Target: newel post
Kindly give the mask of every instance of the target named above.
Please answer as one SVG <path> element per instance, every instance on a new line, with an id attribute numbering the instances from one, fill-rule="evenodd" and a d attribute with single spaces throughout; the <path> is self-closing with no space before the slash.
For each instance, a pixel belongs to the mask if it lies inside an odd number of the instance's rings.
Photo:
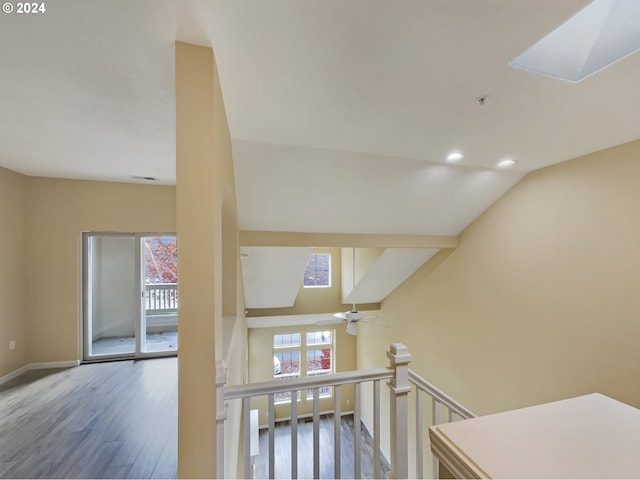
<path id="1" fill-rule="evenodd" d="M 225 405 L 224 391 L 227 380 L 226 366 L 224 362 L 220 361 L 216 363 L 216 451 L 216 478 L 221 479 L 226 478 L 224 462 L 225 458 L 225 443 L 224 424 L 227 417 Z"/>
<path id="2" fill-rule="evenodd" d="M 388 383 L 390 390 L 390 401 L 391 417 L 390 422 L 391 468 L 390 477 L 398 479 L 408 478 L 408 395 L 411 390 L 408 377 L 409 365 L 412 358 L 404 344 L 394 342 L 386 354 L 390 361 L 390 365 L 394 372 L 394 376 Z"/>

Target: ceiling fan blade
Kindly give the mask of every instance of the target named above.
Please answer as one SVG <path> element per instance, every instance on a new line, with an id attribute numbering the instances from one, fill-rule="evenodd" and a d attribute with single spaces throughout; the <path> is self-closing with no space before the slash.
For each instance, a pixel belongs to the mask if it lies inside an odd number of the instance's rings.
<path id="1" fill-rule="evenodd" d="M 339 318 L 343 320 L 347 320 L 348 318 L 346 314 L 350 312 L 339 312 L 334 314 L 334 317 Z"/>
<path id="2" fill-rule="evenodd" d="M 390 326 L 382 324 L 374 323 L 369 321 L 365 319 L 359 321 L 366 323 L 369 325 L 376 326 L 374 327 L 390 328 Z M 373 316 L 372 318 L 374 318 Z"/>
<path id="3" fill-rule="evenodd" d="M 343 323 L 346 319 L 337 318 L 335 319 L 330 319 L 320 320 L 316 322 L 316 325 L 330 325 Z"/>

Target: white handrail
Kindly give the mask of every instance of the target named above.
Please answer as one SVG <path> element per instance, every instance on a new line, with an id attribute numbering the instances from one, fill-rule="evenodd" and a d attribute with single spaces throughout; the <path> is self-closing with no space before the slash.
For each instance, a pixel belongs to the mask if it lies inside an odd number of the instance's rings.
<path id="1" fill-rule="evenodd" d="M 464 419 L 476 417 L 472 412 L 413 371 L 409 369 L 408 377 L 409 383 L 416 388 L 416 429 L 415 433 L 416 445 L 416 474 L 417 478 L 423 478 L 424 461 L 423 460 L 423 444 L 424 446 L 423 431 L 424 421 L 422 396 L 427 395 L 431 397 L 432 403 L 431 425 L 435 425 L 440 423 L 439 414 L 439 406 L 444 405 L 448 410 L 448 421 L 451 422 L 454 418 L 454 414 Z M 433 462 L 433 478 L 439 478 L 439 460 L 432 454 Z"/>
<path id="2" fill-rule="evenodd" d="M 413 384 L 417 388 L 430 396 L 462 418 L 467 419 L 476 417 L 476 415 L 468 409 L 459 403 L 412 370 L 409 370 L 409 382 Z"/>
<path id="3" fill-rule="evenodd" d="M 389 379 L 393 377 L 394 373 L 392 369 L 385 367 L 373 369 L 349 371 L 317 376 L 305 377 L 282 381 L 269 381 L 238 385 L 227 385 L 224 390 L 224 396 L 226 400 L 279 393 L 290 392 L 293 390 L 301 390 L 329 386 L 333 386 L 365 382 L 376 380 Z"/>

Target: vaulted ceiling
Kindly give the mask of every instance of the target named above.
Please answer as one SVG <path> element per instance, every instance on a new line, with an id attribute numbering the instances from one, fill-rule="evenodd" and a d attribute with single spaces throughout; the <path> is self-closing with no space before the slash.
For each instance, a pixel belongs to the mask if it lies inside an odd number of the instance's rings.
<path id="1" fill-rule="evenodd" d="M 175 183 L 174 41 L 179 40 L 215 48 L 234 151 L 240 228 L 246 230 L 388 234 L 456 235 L 529 171 L 638 138 L 640 54 L 633 54 L 576 84 L 509 67 L 508 62 L 586 5 L 588 0 L 269 0 L 138 0 L 127 2 L 108 0 L 55 0 L 42 15 L 0 14 L 0 165 L 28 175 L 131 182 L 133 176 L 155 176 L 162 185 Z M 454 149 L 465 154 L 458 164 L 446 164 L 445 157 Z M 496 169 L 496 163 L 508 156 L 518 162 L 508 169 Z"/>

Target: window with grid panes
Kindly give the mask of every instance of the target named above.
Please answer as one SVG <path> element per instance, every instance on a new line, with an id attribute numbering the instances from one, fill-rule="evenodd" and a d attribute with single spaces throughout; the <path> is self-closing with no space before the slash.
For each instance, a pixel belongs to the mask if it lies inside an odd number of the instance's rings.
<path id="1" fill-rule="evenodd" d="M 313 253 L 305 270 L 304 277 L 304 287 L 331 287 L 331 254 L 327 253 Z"/>
<path id="2" fill-rule="evenodd" d="M 301 333 L 295 332 L 291 333 L 275 334 L 273 338 L 274 370 L 274 379 L 278 381 L 309 376 L 324 375 L 335 371 L 333 355 L 334 347 L 334 330 L 320 330 Z M 290 392 L 285 392 L 280 394 L 276 394 L 274 399 L 276 403 L 284 403 L 292 401 Z M 331 397 L 332 391 L 330 387 L 324 387 L 320 389 L 320 398 Z M 313 390 L 309 389 L 306 396 L 308 400 L 313 399 Z M 298 391 L 298 401 L 302 400 Z"/>

